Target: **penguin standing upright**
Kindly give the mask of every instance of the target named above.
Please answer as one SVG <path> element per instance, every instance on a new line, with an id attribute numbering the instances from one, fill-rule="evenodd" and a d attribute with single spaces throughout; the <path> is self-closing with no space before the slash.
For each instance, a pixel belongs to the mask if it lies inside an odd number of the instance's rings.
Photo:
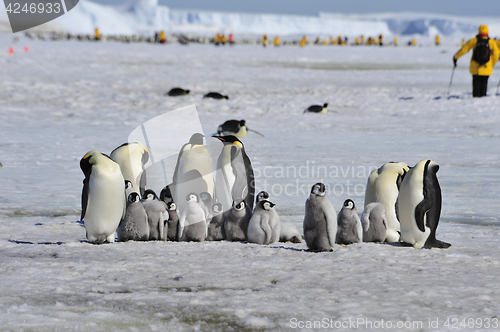
<path id="1" fill-rule="evenodd" d="M 156 195 L 152 190 L 149 189 L 144 192 L 142 199 L 142 203 L 145 211 L 147 215 L 150 229 L 149 241 L 162 240 L 166 240 L 164 233 L 169 231 L 164 229 L 165 224 L 165 220 L 168 220 L 168 214 L 166 208 L 166 203 L 159 201 Z"/>
<path id="2" fill-rule="evenodd" d="M 261 200 L 256 206 L 248 225 L 247 237 L 249 242 L 266 245 L 271 243 L 278 242 L 280 237 L 280 231 L 281 227 L 278 215 L 274 209 L 275 204 L 266 200 Z"/>
<path id="3" fill-rule="evenodd" d="M 173 199 L 182 215 L 187 202 L 185 198 L 190 194 L 194 192 L 198 197 L 201 193 L 206 192 L 213 196 L 215 186 L 213 176 L 212 160 L 208 149 L 203 143 L 204 136 L 199 133 L 194 133 L 191 137 L 188 143 L 183 146 L 179 153 L 173 177 L 173 183 L 169 186 Z"/>
<path id="4" fill-rule="evenodd" d="M 178 241 L 194 241 L 201 242 L 205 240 L 207 234 L 206 215 L 202 205 L 197 194 L 193 193 L 189 193 L 186 198 L 187 204 L 179 219 L 178 232 Z"/>
<path id="5" fill-rule="evenodd" d="M 167 210 L 169 215 L 167 223 L 167 239 L 170 241 L 178 241 L 178 240 L 177 236 L 178 232 L 179 212 L 175 203 L 173 201 L 167 203 Z"/>
<path id="6" fill-rule="evenodd" d="M 385 164 L 378 169 L 371 172 L 367 182 L 364 205 L 366 207 L 369 203 L 378 202 L 384 205 L 388 227 L 386 234 L 386 242 L 395 242 L 399 241 L 400 233 L 399 235 L 400 225 L 396 210 L 399 192 L 399 188 L 409 168 L 407 164 L 403 162 L 391 162 Z"/>
<path id="7" fill-rule="evenodd" d="M 305 204 L 305 215 L 303 224 L 304 238 L 309 249 L 315 251 L 328 251 L 332 249 L 335 243 L 337 231 L 337 215 L 333 206 L 326 195 L 326 186 L 322 183 L 317 183 L 312 186 L 310 195 Z"/>
<path id="8" fill-rule="evenodd" d="M 82 197 L 82 210 L 80 219 L 84 221 L 88 242 L 99 244 L 106 242 L 113 243 L 115 240 L 116 231 L 125 212 L 125 204 L 124 179 L 119 165 L 106 155 L 102 154 L 98 151 L 92 150 L 87 153 L 80 161 L 80 166 L 85 176 L 83 183 Z"/>
<path id="9" fill-rule="evenodd" d="M 236 136 L 213 136 L 222 142 L 224 146 L 217 161 L 216 174 L 216 201 L 221 203 L 225 212 L 230 209 L 233 201 L 244 199 L 248 207 L 252 210 L 254 205 L 255 187 L 254 172 L 249 158 L 246 153 L 242 142 Z"/>
<path id="10" fill-rule="evenodd" d="M 206 241 L 219 241 L 227 239 L 225 235 L 224 224 L 222 206 L 220 203 L 215 203 L 212 208 L 212 211 L 209 217 L 210 223 L 209 221 L 207 235 Z"/>
<path id="11" fill-rule="evenodd" d="M 117 232 L 119 241 L 123 242 L 131 240 L 136 241 L 147 241 L 149 238 L 149 228 L 148 217 L 141 202 L 139 194 L 135 192 L 131 192 L 128 197 L 125 216 L 118 226 Z"/>
<path id="12" fill-rule="evenodd" d="M 230 210 L 225 212 L 223 217 L 224 221 L 224 228 L 227 241 L 246 241 L 247 239 L 248 226 L 250 219 L 252 215 L 252 209 L 248 206 L 244 200 L 240 199 L 240 200 L 233 202 L 233 206 Z"/>
<path id="13" fill-rule="evenodd" d="M 129 180 L 132 184 L 133 189 L 142 196 L 144 193 L 146 186 L 146 174 L 144 166 L 149 160 L 149 154 L 146 148 L 140 142 L 133 142 L 131 143 L 125 143 L 115 149 L 111 152 L 110 156 L 115 162 L 119 164 L 124 178 L 125 180 Z"/>
<path id="14" fill-rule="evenodd" d="M 133 192 L 135 192 L 135 191 L 132 185 L 132 182 L 128 180 L 125 180 L 125 194 L 128 200 L 129 195 Z"/>
<path id="15" fill-rule="evenodd" d="M 385 215 L 385 209 L 382 203 L 374 202 L 367 205 L 362 213 L 361 220 L 363 228 L 363 242 L 384 242 L 386 238 L 387 225 L 387 221 Z"/>
<path id="16" fill-rule="evenodd" d="M 351 199 L 347 199 L 344 203 L 342 208 L 337 217 L 337 226 L 336 243 L 339 244 L 347 245 L 355 243 L 362 243 L 362 238 L 363 232 L 361 222 L 357 214 L 355 204 Z"/>
<path id="17" fill-rule="evenodd" d="M 440 217 L 442 202 L 442 198 L 440 186 L 436 174 L 439 169 L 439 165 L 435 161 L 425 159 L 418 162 L 408 173 L 405 177 L 401 185 L 398 202 L 398 211 L 401 224 L 401 241 L 412 245 L 416 248 L 447 248 L 451 246 L 450 244 L 436 239 L 436 231 Z"/>

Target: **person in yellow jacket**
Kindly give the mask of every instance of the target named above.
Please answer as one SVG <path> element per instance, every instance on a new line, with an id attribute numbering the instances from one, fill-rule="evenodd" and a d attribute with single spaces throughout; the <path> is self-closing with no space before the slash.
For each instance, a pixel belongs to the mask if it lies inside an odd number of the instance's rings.
<path id="1" fill-rule="evenodd" d="M 94 39 L 97 41 L 101 40 L 101 36 L 99 28 L 95 28 L 95 35 Z"/>
<path id="2" fill-rule="evenodd" d="M 492 74 L 493 68 L 499 58 L 499 50 L 495 42 L 488 37 L 488 27 L 482 24 L 479 28 L 479 32 L 476 37 L 466 42 L 458 52 L 454 55 L 453 60 L 455 68 L 459 58 L 471 50 L 474 50 L 470 63 L 469 71 L 473 76 L 473 97 L 479 97 L 486 96 L 488 77 Z"/>
<path id="3" fill-rule="evenodd" d="M 440 36 L 437 34 L 435 38 L 435 45 L 438 46 L 440 45 Z"/>

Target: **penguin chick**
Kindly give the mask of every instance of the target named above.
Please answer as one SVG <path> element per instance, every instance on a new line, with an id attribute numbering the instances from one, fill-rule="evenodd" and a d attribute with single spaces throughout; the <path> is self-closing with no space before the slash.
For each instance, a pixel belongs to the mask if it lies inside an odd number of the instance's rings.
<path id="1" fill-rule="evenodd" d="M 252 215 L 252 211 L 250 207 L 245 204 L 247 203 L 243 200 L 233 202 L 232 208 L 224 213 L 224 228 L 227 241 L 246 241 L 247 239 L 248 224 Z"/>
<path id="2" fill-rule="evenodd" d="M 164 231 L 164 220 L 167 219 L 168 221 L 168 214 L 164 203 L 159 201 L 156 195 L 153 190 L 147 189 L 149 190 L 145 190 L 142 201 L 145 211 L 147 215 L 150 229 L 149 241 L 161 240 L 165 240 Z"/>
<path id="3" fill-rule="evenodd" d="M 167 210 L 169 215 L 166 228 L 167 230 L 167 239 L 170 241 L 178 241 L 178 236 L 177 238 L 178 230 L 179 216 L 179 212 L 175 203 L 173 201 L 167 203 Z"/>
<path id="4" fill-rule="evenodd" d="M 135 192 L 131 192 L 128 197 L 125 216 L 118 226 L 117 232 L 119 241 L 123 242 L 131 240 L 134 241 L 147 241 L 149 238 L 149 227 L 148 218 L 144 208 L 141 202 L 139 194 Z"/>
<path id="5" fill-rule="evenodd" d="M 362 236 L 363 232 L 361 222 L 357 214 L 354 202 L 348 198 L 344 203 L 342 208 L 337 217 L 338 228 L 336 236 L 336 240 L 337 244 L 349 245 L 355 243 L 362 243 Z"/>
<path id="6" fill-rule="evenodd" d="M 281 225 L 278 215 L 274 208 L 275 204 L 266 200 L 261 200 L 256 206 L 252 216 L 250 219 L 248 227 L 248 241 L 254 243 L 266 245 L 272 243 L 279 241 Z"/>
<path id="7" fill-rule="evenodd" d="M 387 225 L 387 221 L 385 215 L 385 209 L 382 203 L 374 202 L 367 205 L 362 213 L 361 220 L 363 228 L 363 242 L 384 242 L 386 238 Z"/>
<path id="8" fill-rule="evenodd" d="M 179 219 L 178 233 L 178 237 L 179 241 L 194 241 L 201 242 L 205 240 L 207 233 L 206 219 L 206 215 L 202 205 L 199 201 L 198 195 L 194 193 L 189 193 L 186 198 L 187 204 Z"/>
<path id="9" fill-rule="evenodd" d="M 209 217 L 210 221 L 208 225 L 208 233 L 206 241 L 218 241 L 225 240 L 226 236 L 225 235 L 222 205 L 221 203 L 216 203 L 212 208 L 211 216 Z"/>
<path id="10" fill-rule="evenodd" d="M 302 241 L 302 237 L 297 228 L 295 225 L 289 222 L 281 222 L 280 238 L 279 242 L 284 242 L 301 243 Z"/>

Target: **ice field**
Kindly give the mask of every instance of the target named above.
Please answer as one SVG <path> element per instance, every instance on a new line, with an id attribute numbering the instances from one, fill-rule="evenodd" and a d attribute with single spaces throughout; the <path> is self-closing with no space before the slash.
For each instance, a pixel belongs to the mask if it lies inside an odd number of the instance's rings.
<path id="1" fill-rule="evenodd" d="M 31 41 L 21 38 L 13 55 L 0 54 L 0 258 L 0 331 L 200 331 L 385 330 L 429 331 L 434 330 L 495 330 L 499 328 L 500 210 L 500 96 L 495 96 L 500 66 L 489 79 L 489 97 L 472 99 L 468 54 L 459 60 L 450 94 L 460 98 L 446 99 L 455 47 L 391 47 L 292 46 L 266 49 L 260 46 L 169 45 Z M 368 172 L 390 161 L 404 161 L 413 166 L 422 159 L 433 159 L 441 166 L 437 175 L 443 192 L 443 208 L 436 238 L 451 243 L 449 250 L 419 250 L 391 244 L 360 244 L 336 247 L 332 253 L 307 253 L 305 244 L 280 243 L 266 246 L 244 243 L 216 242 L 194 243 L 134 242 L 94 245 L 86 243 L 84 227 L 79 222 L 83 174 L 78 163 L 89 149 L 109 153 L 124 142 L 134 128 L 159 115 L 194 103 L 206 135 L 215 133 L 218 125 L 229 119 L 246 119 L 248 127 L 265 134 L 265 138 L 251 133 L 243 141 L 256 171 L 258 189 L 268 189 L 282 221 L 294 222 L 302 233 L 304 204 L 312 185 L 321 180 L 331 188 L 328 195 L 338 213 L 345 199 L 352 198 L 361 214 Z M 329 102 L 329 114 L 302 114 L 309 105 Z M 176 85 L 191 90 L 190 96 L 171 98 L 163 94 Z M 229 101 L 201 99 L 210 90 L 229 95 Z M 11 46 L 12 35 L 1 35 L 0 50 Z M 214 152 L 221 142 L 208 138 Z"/>

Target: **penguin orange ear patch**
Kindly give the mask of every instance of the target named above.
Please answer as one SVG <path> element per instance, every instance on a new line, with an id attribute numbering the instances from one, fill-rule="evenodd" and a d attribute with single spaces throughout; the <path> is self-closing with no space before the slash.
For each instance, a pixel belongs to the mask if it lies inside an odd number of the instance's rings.
<path id="1" fill-rule="evenodd" d="M 44 1 L 26 0 L 4 0 L 4 3 L 11 27 L 13 33 L 14 33 L 35 27 L 53 20 L 65 14 L 75 7 L 78 4 L 79 0 L 48 0 Z"/>

